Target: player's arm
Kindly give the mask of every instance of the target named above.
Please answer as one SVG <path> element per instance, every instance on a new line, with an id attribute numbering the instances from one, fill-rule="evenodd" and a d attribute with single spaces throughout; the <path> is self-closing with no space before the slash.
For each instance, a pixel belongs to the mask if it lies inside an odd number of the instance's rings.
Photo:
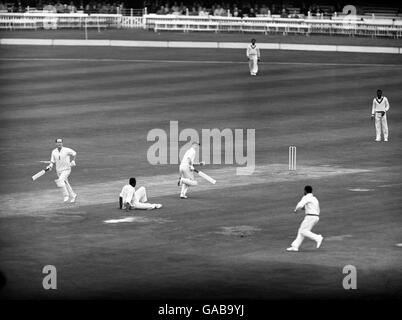
<path id="1" fill-rule="evenodd" d="M 387 98 L 385 98 L 385 112 L 387 112 L 389 110 L 390 106 Z"/>
<path id="2" fill-rule="evenodd" d="M 54 153 L 52 151 L 50 159 L 50 164 L 45 168 L 48 170 L 52 170 L 53 167 L 56 161 Z"/>
<path id="3" fill-rule="evenodd" d="M 375 99 L 373 99 L 372 107 L 371 118 L 372 120 L 374 118 L 375 112 Z"/>
<path id="4" fill-rule="evenodd" d="M 190 171 L 194 171 L 194 161 L 193 157 L 188 157 L 189 162 L 188 160 Z"/>
<path id="5" fill-rule="evenodd" d="M 133 200 L 136 200 L 134 199 L 135 197 L 135 188 L 130 188 L 130 189 L 127 193 L 126 199 L 125 200 L 125 204 L 124 202 L 126 209 L 131 208 L 131 207 L 134 202 Z"/>
<path id="6" fill-rule="evenodd" d="M 185 155 L 188 160 L 188 163 L 190 167 L 190 169 L 193 168 L 195 158 L 196 154 L 195 150 L 192 148 L 190 149 L 189 149 L 187 153 Z"/>
<path id="7" fill-rule="evenodd" d="M 260 50 L 261 49 L 257 48 L 257 55 L 259 62 L 261 60 L 260 55 Z"/>
<path id="8" fill-rule="evenodd" d="M 298 212 L 296 211 L 303 209 L 306 204 L 306 199 L 304 196 L 296 206 L 294 210 L 294 212 Z"/>
<path id="9" fill-rule="evenodd" d="M 193 170 L 194 170 L 194 166 L 201 166 L 205 165 L 205 162 L 195 162 L 196 153 L 195 150 L 188 156 L 189 163 L 190 165 L 190 169 Z"/>
<path id="10" fill-rule="evenodd" d="M 71 149 L 70 154 L 70 165 L 72 166 L 76 166 L 75 160 L 77 155 L 77 152 Z"/>

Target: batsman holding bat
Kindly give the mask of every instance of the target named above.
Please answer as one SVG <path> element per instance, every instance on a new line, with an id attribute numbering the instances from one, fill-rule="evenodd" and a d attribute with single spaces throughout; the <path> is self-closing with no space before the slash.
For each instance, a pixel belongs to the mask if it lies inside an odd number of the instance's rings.
<path id="1" fill-rule="evenodd" d="M 68 178 L 71 172 L 71 167 L 75 166 L 76 151 L 66 147 L 63 147 L 63 139 L 59 138 L 55 140 L 56 144 L 56 148 L 52 151 L 51 156 L 50 163 L 45 170 L 52 170 L 53 166 L 56 165 L 56 172 L 58 177 L 55 181 L 56 185 L 61 189 L 65 203 L 69 201 L 73 203 L 75 202 L 77 195 L 73 190 L 69 183 Z"/>
<path id="2" fill-rule="evenodd" d="M 203 165 L 203 162 L 199 163 L 194 163 L 196 155 L 198 149 L 200 144 L 197 142 L 193 142 L 190 148 L 184 155 L 179 168 L 180 175 L 178 184 L 181 188 L 180 199 L 187 199 L 187 192 L 190 186 L 195 186 L 199 183 L 194 179 L 194 175 L 193 173 L 194 169 L 194 165 Z"/>

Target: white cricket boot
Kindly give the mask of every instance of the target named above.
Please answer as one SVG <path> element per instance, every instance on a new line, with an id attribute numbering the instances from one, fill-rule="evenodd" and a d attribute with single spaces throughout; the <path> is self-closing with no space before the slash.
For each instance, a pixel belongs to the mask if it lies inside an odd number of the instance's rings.
<path id="1" fill-rule="evenodd" d="M 319 235 L 319 239 L 317 241 L 317 246 L 316 247 L 317 249 L 320 248 L 321 245 L 323 240 L 324 239 L 322 235 Z"/>
<path id="2" fill-rule="evenodd" d="M 78 194 L 74 194 L 71 199 L 70 202 L 73 203 L 76 201 L 77 195 Z"/>

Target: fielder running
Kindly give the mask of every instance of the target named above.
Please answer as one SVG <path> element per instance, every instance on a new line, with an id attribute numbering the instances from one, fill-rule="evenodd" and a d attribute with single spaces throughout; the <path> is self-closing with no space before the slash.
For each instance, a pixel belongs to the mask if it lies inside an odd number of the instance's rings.
<path id="1" fill-rule="evenodd" d="M 305 217 L 299 228 L 298 233 L 296 239 L 292 242 L 291 246 L 285 250 L 292 252 L 292 251 L 297 252 L 303 241 L 305 237 L 306 237 L 317 242 L 316 248 L 320 248 L 323 239 L 322 235 L 315 234 L 311 231 L 314 226 L 318 223 L 319 219 L 320 210 L 319 203 L 318 199 L 312 194 L 312 190 L 313 190 L 311 186 L 305 186 L 304 191 L 304 195 L 294 210 L 295 213 L 301 209 L 305 210 Z"/>
<path id="2" fill-rule="evenodd" d="M 182 186 L 181 187 L 180 199 L 187 199 L 187 192 L 190 186 L 195 186 L 199 184 L 194 178 L 193 169 L 194 171 L 194 165 L 204 165 L 204 162 L 198 163 L 194 163 L 196 154 L 200 144 L 196 142 L 193 142 L 189 150 L 187 150 L 183 157 L 183 158 L 179 167 L 180 177 L 179 176 L 178 186 Z"/>
<path id="3" fill-rule="evenodd" d="M 77 153 L 73 150 L 69 148 L 63 146 L 63 139 L 59 138 L 55 140 L 57 147 L 52 151 L 51 155 L 50 164 L 46 167 L 50 170 L 52 170 L 53 166 L 56 165 L 56 172 L 58 177 L 55 181 L 56 185 L 61 189 L 65 203 L 71 198 L 70 202 L 74 203 L 76 199 L 77 195 L 73 190 L 69 183 L 68 178 L 71 172 L 71 167 L 77 166 L 76 165 L 75 161 Z"/>
<path id="4" fill-rule="evenodd" d="M 249 60 L 249 67 L 250 73 L 252 76 L 256 76 L 258 72 L 258 61 L 260 61 L 260 51 L 258 47 L 257 47 L 255 43 L 257 41 L 254 39 L 252 39 L 250 44 L 247 49 L 247 57 Z"/>
<path id="5" fill-rule="evenodd" d="M 145 187 L 140 187 L 135 191 L 136 182 L 136 178 L 130 178 L 129 183 L 123 187 L 119 196 L 119 208 L 127 211 L 133 209 L 138 209 L 147 210 L 158 209 L 163 206 L 160 204 L 155 204 L 147 203 L 148 199 L 147 200 L 147 195 Z"/>
<path id="6" fill-rule="evenodd" d="M 386 112 L 388 112 L 390 106 L 387 98 L 382 96 L 382 90 L 377 90 L 377 97 L 373 99 L 371 119 L 375 119 L 376 139 L 377 142 L 381 141 L 381 131 L 383 134 L 384 142 L 388 142 L 388 129 Z"/>

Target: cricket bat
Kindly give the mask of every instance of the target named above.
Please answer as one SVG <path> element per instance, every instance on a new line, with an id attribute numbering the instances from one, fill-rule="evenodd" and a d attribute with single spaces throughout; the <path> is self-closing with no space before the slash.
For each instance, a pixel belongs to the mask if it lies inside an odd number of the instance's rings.
<path id="1" fill-rule="evenodd" d="M 211 177 L 203 172 L 195 169 L 194 171 L 200 176 L 209 182 L 213 184 L 217 183 L 216 182 L 216 180 Z"/>
<path id="2" fill-rule="evenodd" d="M 40 177 L 44 175 L 49 169 L 50 168 L 45 168 L 47 169 L 44 169 L 40 171 L 34 175 L 32 176 L 32 180 L 34 181 L 38 179 Z"/>

